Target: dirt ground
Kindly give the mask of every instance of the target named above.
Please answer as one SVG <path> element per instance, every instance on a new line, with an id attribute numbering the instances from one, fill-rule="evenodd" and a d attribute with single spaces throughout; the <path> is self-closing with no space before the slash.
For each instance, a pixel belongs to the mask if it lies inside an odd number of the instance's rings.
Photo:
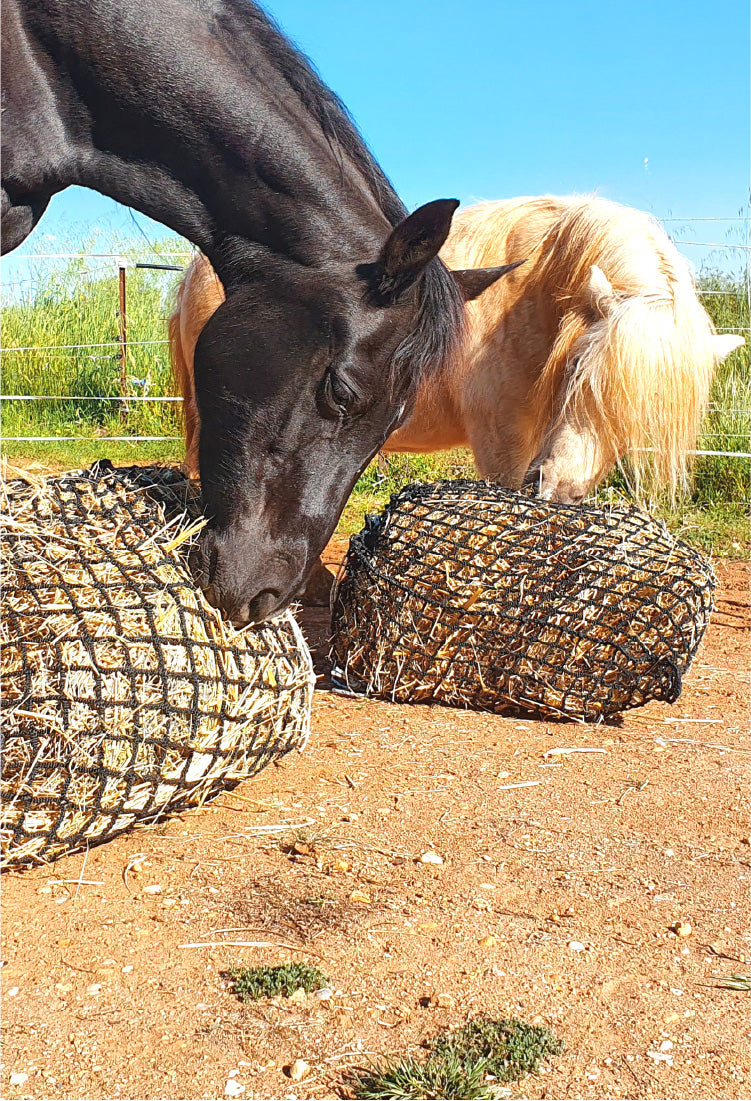
<path id="1" fill-rule="evenodd" d="M 317 691 L 310 746 L 207 806 L 45 867 L 3 876 L 3 1098 L 224 1098 L 323 1098 L 340 1096 L 347 1069 L 384 1054 L 418 1050 L 421 1042 L 480 1013 L 546 1024 L 566 1042 L 565 1052 L 540 1074 L 507 1091 L 519 1098 L 748 1098 L 749 994 L 720 986 L 730 973 L 750 971 L 748 770 L 749 568 L 744 562 L 718 562 L 721 589 L 711 627 L 677 705 L 652 704 L 611 725 L 538 722 L 442 708 L 364 702 Z M 330 978 L 331 998 L 243 1004 L 231 993 L 228 967 L 294 961 L 314 962 Z M 305 621 L 323 672 L 324 616 L 307 614 Z M 286 1069 L 298 1058 L 311 1065 L 303 1081 L 291 1082 Z M 444 863 L 421 863 L 426 851 Z"/>

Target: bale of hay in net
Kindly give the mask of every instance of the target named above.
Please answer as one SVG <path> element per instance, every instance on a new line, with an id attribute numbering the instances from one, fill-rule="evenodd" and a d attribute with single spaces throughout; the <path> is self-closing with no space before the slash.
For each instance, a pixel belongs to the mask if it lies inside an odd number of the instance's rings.
<path id="1" fill-rule="evenodd" d="M 501 712 L 515 710 L 594 721 L 653 699 L 673 702 L 708 624 L 716 581 L 711 566 L 700 554 L 671 535 L 664 526 L 634 508 L 557 505 L 482 482 L 445 482 L 432 485 L 411 485 L 394 497 L 382 516 L 369 519 L 364 531 L 354 536 L 333 597 L 332 648 L 335 682 L 351 690 L 402 702 L 434 701 Z"/>
<path id="2" fill-rule="evenodd" d="M 303 747 L 308 736 L 314 674 L 308 647 L 289 612 L 255 629 L 235 631 L 202 599 L 181 556 L 198 524 L 184 529 L 185 520 L 200 513 L 198 494 L 178 471 L 118 471 L 101 463 L 91 471 L 34 480 L 23 478 L 2 482 L 2 620 L 0 681 L 3 715 L 2 806 L 0 810 L 0 860 L 3 865 L 47 859 L 111 837 L 140 820 L 153 820 L 167 811 L 199 804 L 293 749 Z"/>

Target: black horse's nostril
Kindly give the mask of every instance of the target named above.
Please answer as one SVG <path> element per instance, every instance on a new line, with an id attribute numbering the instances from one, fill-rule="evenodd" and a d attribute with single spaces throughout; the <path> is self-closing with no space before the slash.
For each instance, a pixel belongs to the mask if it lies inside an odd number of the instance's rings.
<path id="1" fill-rule="evenodd" d="M 235 627 L 239 627 L 262 622 L 280 610 L 284 603 L 281 598 L 281 593 L 275 589 L 266 589 L 260 592 L 249 601 L 233 609 L 229 617 Z"/>

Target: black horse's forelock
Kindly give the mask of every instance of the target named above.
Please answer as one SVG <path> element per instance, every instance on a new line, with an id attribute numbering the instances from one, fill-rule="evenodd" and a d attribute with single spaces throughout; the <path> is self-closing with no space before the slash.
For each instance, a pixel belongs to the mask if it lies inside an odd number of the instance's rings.
<path id="1" fill-rule="evenodd" d="M 272 18 L 251 0 L 226 0 L 238 16 L 253 20 L 256 40 L 261 43 L 309 113 L 315 117 L 335 156 L 345 155 L 358 169 L 389 222 L 395 227 L 406 215 L 406 209 L 389 180 L 373 156 L 344 104 L 324 83 L 311 62 L 288 38 Z M 403 388 L 406 380 L 410 389 L 415 389 L 426 375 L 450 364 L 464 335 L 464 316 L 463 301 L 453 278 L 440 260 L 433 260 L 427 267 L 420 281 L 420 301 L 415 327 L 398 347 L 391 360 L 391 390 Z"/>
<path id="2" fill-rule="evenodd" d="M 412 396 L 426 377 L 451 366 L 460 349 L 465 333 L 464 302 L 454 279 L 441 260 L 437 259 L 430 262 L 423 276 L 416 324 L 412 331 L 397 348 L 391 360 L 390 382 L 393 393 L 408 384 L 408 396 Z"/>

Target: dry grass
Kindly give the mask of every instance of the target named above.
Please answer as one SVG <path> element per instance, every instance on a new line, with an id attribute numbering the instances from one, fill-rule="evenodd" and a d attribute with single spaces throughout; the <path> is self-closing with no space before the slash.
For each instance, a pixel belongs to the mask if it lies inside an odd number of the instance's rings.
<path id="1" fill-rule="evenodd" d="M 168 809 L 198 804 L 293 748 L 302 748 L 308 736 L 313 677 L 309 651 L 290 613 L 258 628 L 236 632 L 202 599 L 181 556 L 189 540 L 177 519 L 166 525 L 163 511 L 148 493 L 115 472 L 98 477 L 20 478 L 2 483 L 2 693 L 5 731 L 0 828 L 3 864 L 53 858 L 61 853 L 109 837 L 141 819 L 153 820 Z"/>
<path id="2" fill-rule="evenodd" d="M 484 483 L 450 482 L 411 487 L 399 494 L 378 523 L 352 541 L 334 602 L 333 651 L 338 667 L 334 674 L 350 688 L 403 702 L 434 700 L 495 711 L 515 708 L 594 721 L 653 698 L 674 701 L 710 617 L 715 581 L 711 566 L 699 553 L 672 537 L 662 524 L 633 509 L 554 505 Z"/>

